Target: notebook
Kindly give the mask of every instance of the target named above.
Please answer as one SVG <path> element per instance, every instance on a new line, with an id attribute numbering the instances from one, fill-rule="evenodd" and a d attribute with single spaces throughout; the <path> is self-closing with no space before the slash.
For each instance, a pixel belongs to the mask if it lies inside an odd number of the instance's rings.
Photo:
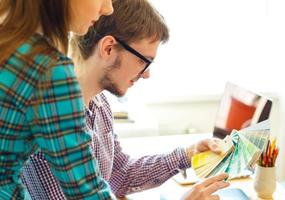
<path id="1" fill-rule="evenodd" d="M 225 188 L 227 189 L 222 189 L 214 193 L 215 194 L 219 195 L 220 199 L 221 200 L 250 200 L 250 199 L 243 191 L 243 190 L 236 188 Z M 165 197 L 165 195 L 161 194 L 160 195 L 160 200 L 171 200 L 179 198 L 177 197 L 178 198 L 172 197 Z"/>
<path id="2" fill-rule="evenodd" d="M 228 188 L 230 189 L 225 189 L 219 190 L 219 191 L 215 193 L 218 194 L 220 198 L 220 200 L 250 200 L 248 196 L 243 192 L 243 190 L 236 188 Z"/>

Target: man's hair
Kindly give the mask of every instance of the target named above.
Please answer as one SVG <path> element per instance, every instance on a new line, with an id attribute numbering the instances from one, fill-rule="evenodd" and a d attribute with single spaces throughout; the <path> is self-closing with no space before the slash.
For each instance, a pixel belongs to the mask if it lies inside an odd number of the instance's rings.
<path id="1" fill-rule="evenodd" d="M 97 35 L 105 36 L 108 35 L 112 35 L 129 44 L 130 43 L 140 41 L 143 39 L 150 39 L 154 42 L 156 41 L 160 41 L 163 43 L 167 42 L 169 38 L 169 32 L 163 17 L 159 13 L 147 0 L 121 0 L 113 2 L 114 12 L 111 16 L 103 16 L 96 22 L 95 26 L 90 27 L 88 33 L 83 36 L 73 36 L 70 43 L 71 50 L 71 54 L 73 58 L 81 60 L 85 60 L 89 58 L 92 54 L 96 46 L 101 38 Z"/>

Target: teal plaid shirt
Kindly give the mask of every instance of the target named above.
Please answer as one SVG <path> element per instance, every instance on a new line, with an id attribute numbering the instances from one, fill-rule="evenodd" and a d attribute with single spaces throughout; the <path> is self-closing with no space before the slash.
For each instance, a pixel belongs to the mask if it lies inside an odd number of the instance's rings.
<path id="1" fill-rule="evenodd" d="M 40 35 L 34 35 L 25 42 L 8 58 L 6 62 L 0 65 L 0 199 L 24 199 L 24 189 L 21 183 L 20 176 L 21 170 L 25 162 L 30 155 L 40 148 L 45 154 L 53 173 L 58 180 L 65 194 L 68 199 L 90 199 L 97 200 L 113 199 L 108 185 L 102 178 L 98 171 L 98 165 L 92 157 L 89 145 L 91 139 L 90 135 L 85 132 L 84 109 L 81 91 L 74 72 L 74 67 L 72 61 L 54 48 L 49 41 Z M 33 53 L 32 51 L 39 46 L 43 47 L 41 52 Z"/>

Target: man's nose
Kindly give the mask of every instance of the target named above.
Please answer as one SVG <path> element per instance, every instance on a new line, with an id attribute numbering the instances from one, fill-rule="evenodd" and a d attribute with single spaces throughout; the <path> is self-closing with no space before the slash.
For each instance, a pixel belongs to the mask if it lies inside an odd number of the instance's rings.
<path id="1" fill-rule="evenodd" d="M 145 71 L 141 74 L 141 76 L 140 77 L 144 79 L 148 79 L 150 76 L 150 70 L 149 69 Z"/>

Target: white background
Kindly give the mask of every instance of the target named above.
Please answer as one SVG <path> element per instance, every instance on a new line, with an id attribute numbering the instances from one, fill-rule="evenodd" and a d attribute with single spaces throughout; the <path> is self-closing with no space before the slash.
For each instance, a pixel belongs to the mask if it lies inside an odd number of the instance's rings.
<path id="1" fill-rule="evenodd" d="M 285 65 L 285 0 L 174 0 L 150 0 L 153 4 L 164 17 L 170 30 L 170 41 L 166 44 L 161 46 L 154 64 L 151 67 L 151 77 L 149 80 L 139 81 L 134 88 L 131 88 L 128 94 L 129 98 L 141 98 L 139 99 L 146 102 L 156 99 L 162 99 L 173 97 L 190 96 L 199 94 L 222 94 L 225 82 L 230 81 L 234 83 L 257 92 L 266 93 L 284 93 L 281 85 L 285 85 L 283 69 Z"/>

